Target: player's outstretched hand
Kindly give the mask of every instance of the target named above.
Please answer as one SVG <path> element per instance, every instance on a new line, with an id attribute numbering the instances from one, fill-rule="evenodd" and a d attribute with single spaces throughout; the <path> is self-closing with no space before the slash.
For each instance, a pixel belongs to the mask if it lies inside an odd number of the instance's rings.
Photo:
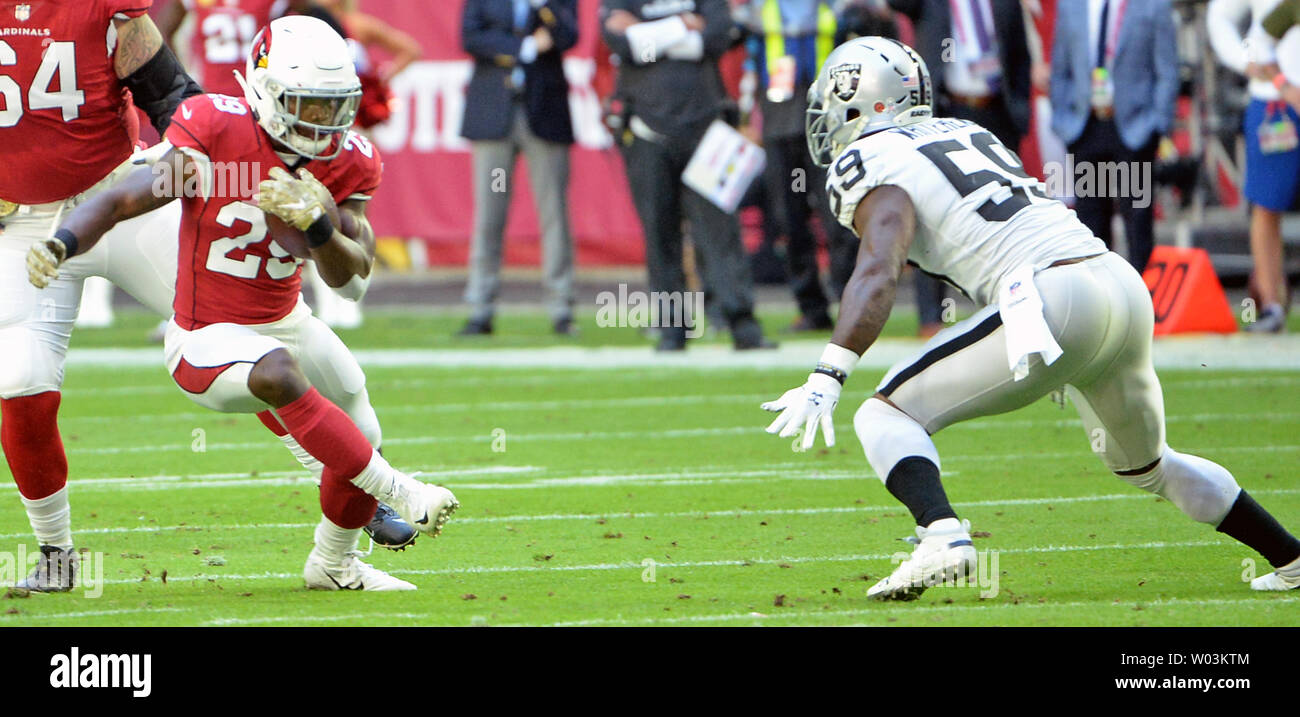
<path id="1" fill-rule="evenodd" d="M 40 289 L 45 288 L 58 277 L 59 267 L 66 257 L 67 247 L 60 239 L 49 239 L 34 244 L 30 247 L 26 261 L 28 271 L 29 281 L 36 287 Z"/>
<path id="2" fill-rule="evenodd" d="M 315 190 L 306 182 L 295 178 L 282 168 L 274 166 L 269 173 L 270 178 L 261 182 L 255 198 L 260 208 L 265 212 L 278 217 L 297 229 L 304 231 L 325 213 L 325 208 Z"/>
<path id="3" fill-rule="evenodd" d="M 814 444 L 819 425 L 823 434 L 826 446 L 831 448 L 835 443 L 835 433 L 833 423 L 833 412 L 838 402 L 842 387 L 838 381 L 822 373 L 812 373 L 804 385 L 786 392 L 778 400 L 762 403 L 763 410 L 781 413 L 765 430 L 769 433 L 777 433 L 784 438 L 794 436 L 803 428 L 802 446 L 806 451 Z"/>

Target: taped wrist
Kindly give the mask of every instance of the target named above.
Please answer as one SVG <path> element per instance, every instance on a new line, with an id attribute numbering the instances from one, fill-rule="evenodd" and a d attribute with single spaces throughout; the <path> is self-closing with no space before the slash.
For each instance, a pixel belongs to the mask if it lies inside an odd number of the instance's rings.
<path id="1" fill-rule="evenodd" d="M 156 54 L 136 71 L 121 81 L 132 92 L 134 103 L 148 115 L 152 124 L 160 134 L 164 134 L 174 112 L 184 99 L 202 93 L 202 89 L 185 71 L 170 48 L 164 44 Z"/>
<path id="2" fill-rule="evenodd" d="M 850 350 L 831 343 L 826 347 L 813 373 L 823 374 L 833 378 L 843 385 L 861 357 Z"/>
<path id="3" fill-rule="evenodd" d="M 77 238 L 74 233 L 65 228 L 59 228 L 52 237 L 62 242 L 66 249 L 64 257 L 65 261 L 73 257 L 77 252 L 79 248 L 79 243 Z"/>
<path id="4" fill-rule="evenodd" d="M 314 249 L 323 245 L 329 241 L 333 236 L 334 228 L 327 214 L 322 213 L 305 231 L 307 241 L 309 248 Z"/>

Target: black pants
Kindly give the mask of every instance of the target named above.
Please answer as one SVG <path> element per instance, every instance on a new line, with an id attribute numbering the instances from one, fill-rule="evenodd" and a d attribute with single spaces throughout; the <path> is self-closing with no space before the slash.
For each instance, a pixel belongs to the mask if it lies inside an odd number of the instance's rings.
<path id="1" fill-rule="evenodd" d="M 1128 261 L 1140 272 L 1144 270 L 1154 247 L 1154 205 L 1149 195 L 1145 207 L 1136 207 L 1134 193 L 1126 188 L 1100 187 L 1094 182 L 1094 191 L 1088 196 L 1076 197 L 1075 211 L 1078 217 L 1093 233 L 1110 247 L 1112 243 L 1111 219 L 1117 210 L 1123 218 L 1129 254 Z M 1095 177 L 1101 175 L 1100 164 L 1120 162 L 1130 164 L 1129 176 L 1154 163 L 1158 140 L 1154 137 L 1144 147 L 1133 151 L 1124 145 L 1113 120 L 1100 120 L 1095 117 L 1089 120 L 1081 137 L 1067 148 L 1073 156 L 1077 172 L 1083 162 L 1092 163 Z M 1147 186 L 1147 192 L 1154 192 L 1154 186 Z M 1075 178 L 1071 176 L 1068 181 L 1074 182 Z"/>
<path id="2" fill-rule="evenodd" d="M 950 113 L 953 117 L 974 122 L 987 129 L 1010 150 L 1018 153 L 1021 136 L 1004 103 L 1000 97 L 986 107 L 978 108 L 966 105 L 954 104 L 950 107 Z M 947 288 L 944 282 L 917 271 L 915 275 L 916 295 L 920 324 L 933 324 L 942 323 L 942 304 Z"/>
<path id="3" fill-rule="evenodd" d="M 764 177 L 766 186 L 767 210 L 777 216 L 781 232 L 787 237 L 787 257 L 791 288 L 801 314 L 814 320 L 827 316 L 830 301 L 822 284 L 817 260 L 817 241 L 809 225 L 814 202 L 826 235 L 831 261 L 831 300 L 837 300 L 853 271 L 859 240 L 831 214 L 825 194 L 825 172 L 812 162 L 804 136 L 764 139 L 767 161 Z"/>
<path id="4" fill-rule="evenodd" d="M 661 292 L 685 292 L 686 284 L 683 262 L 683 219 L 689 222 L 691 236 L 701 260 L 702 281 L 709 297 L 734 331 L 737 325 L 753 319 L 753 290 L 751 273 L 741 240 L 738 219 L 733 215 L 727 214 L 681 182 L 681 176 L 690 157 L 703 133 L 702 129 L 685 137 L 668 137 L 662 142 L 652 142 L 638 137 L 622 148 L 630 191 L 645 234 L 647 270 L 650 290 Z"/>

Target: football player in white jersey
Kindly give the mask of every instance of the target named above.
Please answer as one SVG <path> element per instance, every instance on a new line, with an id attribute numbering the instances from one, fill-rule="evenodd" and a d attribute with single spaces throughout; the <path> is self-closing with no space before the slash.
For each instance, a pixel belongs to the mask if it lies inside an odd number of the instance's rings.
<path id="1" fill-rule="evenodd" d="M 980 126 L 963 120 L 932 118 L 930 77 L 923 61 L 911 48 L 887 38 L 854 39 L 831 52 L 809 94 L 808 141 L 813 158 L 828 168 L 828 195 L 839 220 L 862 238 L 856 269 L 844 292 L 834 336 L 805 384 L 762 406 L 780 414 L 766 430 L 788 438 L 803 430 L 802 445 L 810 448 L 820 427 L 827 445 L 834 445 L 832 415 L 843 385 L 864 351 L 876 340 L 894 304 L 897 280 L 905 262 L 948 280 L 984 308 L 933 337 L 916 356 L 893 367 L 855 415 L 854 426 L 872 469 L 915 517 L 919 541 L 911 557 L 867 591 L 877 599 L 915 599 L 928 586 L 969 574 L 977 560 L 966 521 L 959 521 L 941 485 L 939 457 L 930 435 L 956 422 L 1018 409 L 1064 385 L 1105 465 L 1126 482 L 1162 496 L 1193 519 L 1211 525 L 1263 554 L 1275 571 L 1251 581 L 1256 591 L 1300 588 L 1300 542 L 1258 505 L 1223 467 L 1202 458 L 1176 452 L 1166 445 L 1162 392 L 1150 358 L 1154 310 L 1144 281 L 1124 259 L 1110 251 L 1061 203 L 1048 198 L 1017 157 Z"/>

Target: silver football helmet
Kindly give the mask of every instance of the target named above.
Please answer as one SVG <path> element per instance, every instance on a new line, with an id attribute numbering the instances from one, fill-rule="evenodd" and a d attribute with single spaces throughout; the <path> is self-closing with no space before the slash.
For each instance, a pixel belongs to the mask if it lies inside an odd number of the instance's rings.
<path id="1" fill-rule="evenodd" d="M 911 48 L 895 40 L 882 37 L 860 37 L 842 44 L 829 54 L 808 94 L 808 107 L 806 113 L 806 137 L 810 153 L 815 163 L 824 168 L 829 166 L 839 152 L 850 143 L 870 133 L 927 119 L 932 116 L 932 87 L 928 70 L 922 58 Z"/>

